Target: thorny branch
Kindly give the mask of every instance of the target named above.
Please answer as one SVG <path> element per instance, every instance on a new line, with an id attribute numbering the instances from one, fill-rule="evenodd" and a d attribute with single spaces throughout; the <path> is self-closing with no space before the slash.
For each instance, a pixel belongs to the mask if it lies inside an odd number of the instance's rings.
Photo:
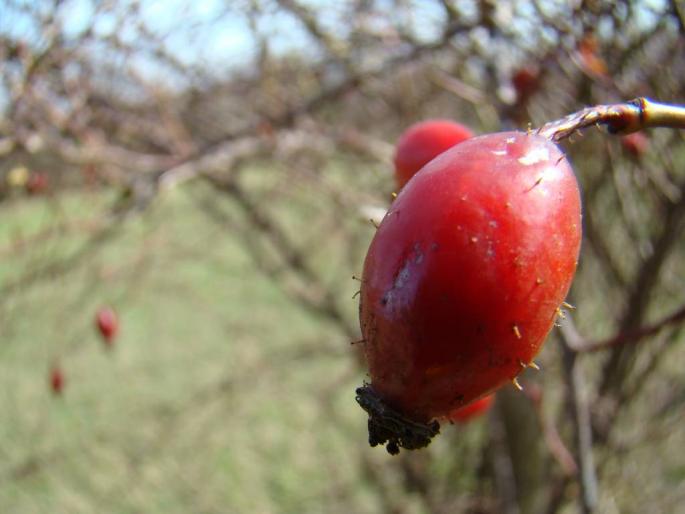
<path id="1" fill-rule="evenodd" d="M 578 353 L 591 353 L 600 351 L 624 344 L 635 344 L 657 334 L 664 329 L 674 325 L 677 325 L 685 321 L 685 305 L 655 322 L 630 331 L 622 332 L 606 339 L 594 341 L 585 340 L 579 336 L 569 340 L 568 343 L 571 350 Z"/>
<path id="2" fill-rule="evenodd" d="M 536 132 L 557 142 L 562 140 L 585 128 L 602 125 L 606 126 L 611 134 L 629 134 L 647 128 L 661 127 L 685 129 L 685 107 L 655 102 L 644 97 L 640 97 L 625 103 L 588 107 L 561 119 L 547 123 L 540 128 Z"/>

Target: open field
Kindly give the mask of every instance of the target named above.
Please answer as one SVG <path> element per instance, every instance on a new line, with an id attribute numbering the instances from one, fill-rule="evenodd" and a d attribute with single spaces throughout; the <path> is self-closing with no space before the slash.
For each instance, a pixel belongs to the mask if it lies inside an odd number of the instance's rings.
<path id="1" fill-rule="evenodd" d="M 257 269 L 239 242 L 228 231 L 209 223 L 184 192 L 175 190 L 141 218 L 125 222 L 116 233 L 88 251 L 72 269 L 72 257 L 80 254 L 84 238 L 80 230 L 60 232 L 55 226 L 81 226 L 113 201 L 105 194 L 71 194 L 56 204 L 36 199 L 5 203 L 0 247 L 6 250 L 38 234 L 46 240 L 3 261 L 2 284 L 24 278 L 2 301 L 2 343 L 0 350 L 0 404 L 4 421 L 0 427 L 0 502 L 3 512 L 247 512 L 379 512 L 379 497 L 368 477 L 359 474 L 360 464 L 382 468 L 388 459 L 382 451 L 367 451 L 365 418 L 354 401 L 353 390 L 364 379 L 355 362 L 349 341 L 337 327 L 303 310 Z M 102 303 L 116 306 L 121 319 L 121 335 L 112 351 L 106 350 L 94 330 L 93 314 Z M 52 396 L 47 381 L 50 363 L 60 362 L 66 381 L 63 397 Z M 35 271 L 56 261 L 70 262 L 68 271 L 33 279 Z M 351 272 L 344 272 L 349 287 L 341 293 L 352 316 L 356 308 Z"/>
<path id="2" fill-rule="evenodd" d="M 0 403 L 4 421 L 0 427 L 0 504 L 5 512 L 261 512 L 379 512 L 398 501 L 406 512 L 425 512 L 425 505 L 398 484 L 406 479 L 383 451 L 367 448 L 365 418 L 354 401 L 353 390 L 363 379 L 347 337 L 338 326 L 303 308 L 257 268 L 241 240 L 228 229 L 211 222 L 197 204 L 203 189 L 197 185 L 167 194 L 142 216 L 117 224 L 117 230 L 83 251 L 85 239 L 116 200 L 105 193 L 70 193 L 58 200 L 17 199 L 4 203 L 0 247 L 6 252 L 1 279 L 6 291 L 1 304 L 2 342 L 0 349 Z M 478 488 L 470 473 L 460 476 L 461 465 L 477 465 L 485 421 L 460 429 L 448 427 L 430 448 L 430 461 L 419 454 L 403 454 L 402 466 L 432 466 L 431 475 L 450 486 L 450 494 L 465 501 Z M 682 431 L 668 431 L 679 416 L 663 411 L 657 440 L 635 445 L 623 459 L 638 455 L 643 466 L 657 466 L 675 486 L 683 481 L 683 469 L 677 458 L 665 466 L 666 448 L 681 445 Z M 121 318 L 121 335 L 112 351 L 106 351 L 93 326 L 94 311 L 103 303 L 115 306 Z M 341 301 L 353 323 L 356 304 L 351 270 L 339 269 L 330 275 L 331 283 L 340 282 Z M 547 393 L 553 398 L 558 367 L 554 341 L 542 355 Z M 60 362 L 67 383 L 62 397 L 52 396 L 46 379 L 52 362 Z M 606 470 L 619 482 L 639 480 L 640 469 L 616 467 L 618 460 L 610 459 Z M 646 405 L 642 402 L 620 420 L 626 427 L 636 426 Z M 307 209 L 300 206 L 282 218 L 292 225 L 307 219 Z M 663 372 L 677 373 L 680 350 Z M 47 275 L 38 271 L 57 262 L 65 267 Z M 666 394 L 660 381 L 652 386 L 655 399 Z M 360 233 L 368 233 L 368 226 L 359 223 Z"/>

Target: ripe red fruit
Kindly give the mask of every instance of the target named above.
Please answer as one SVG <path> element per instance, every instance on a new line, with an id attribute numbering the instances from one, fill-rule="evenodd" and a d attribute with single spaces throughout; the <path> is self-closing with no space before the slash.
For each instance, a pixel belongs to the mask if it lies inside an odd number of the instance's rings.
<path id="1" fill-rule="evenodd" d="M 374 236 L 365 259 L 360 298 L 360 324 L 372 383 L 357 390 L 357 400 L 370 415 L 369 425 L 371 445 L 387 443 L 389 452 L 425 446 L 440 427 L 433 419 L 442 417 L 514 379 L 537 354 L 552 327 L 575 272 L 581 238 L 580 196 L 575 176 L 563 153 L 550 140 L 538 135 L 519 132 L 506 132 L 476 137 L 460 143 L 428 164 L 398 195 Z M 397 433 L 398 416 L 410 423 Z"/>
<path id="2" fill-rule="evenodd" d="M 647 151 L 649 144 L 649 140 L 643 132 L 635 132 L 621 137 L 621 144 L 624 150 L 632 157 L 638 159 Z"/>
<path id="3" fill-rule="evenodd" d="M 65 381 L 63 373 L 61 369 L 58 365 L 54 365 L 50 371 L 50 375 L 49 379 L 50 387 L 54 395 L 61 395 L 63 391 Z"/>
<path id="4" fill-rule="evenodd" d="M 458 423 L 466 423 L 486 413 L 491 407 L 495 396 L 492 394 L 474 401 L 468 405 L 455 410 L 446 417 L 450 421 Z"/>
<path id="5" fill-rule="evenodd" d="M 412 125 L 399 137 L 394 158 L 395 174 L 398 189 L 402 188 L 416 172 L 433 159 L 456 144 L 473 137 L 473 133 L 466 127 L 458 123 L 448 120 L 429 120 Z"/>
<path id="6" fill-rule="evenodd" d="M 118 331 L 119 326 L 118 319 L 114 310 L 109 307 L 103 307 L 96 313 L 96 325 L 106 345 L 111 346 L 113 343 Z"/>

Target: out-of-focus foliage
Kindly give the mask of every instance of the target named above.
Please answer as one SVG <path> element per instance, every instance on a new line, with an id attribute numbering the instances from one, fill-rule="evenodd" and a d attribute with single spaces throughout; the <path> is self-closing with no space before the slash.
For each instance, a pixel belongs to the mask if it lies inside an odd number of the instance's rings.
<path id="1" fill-rule="evenodd" d="M 554 332 L 540 358 L 543 372 L 522 375 L 524 394 L 503 390 L 489 418 L 460 428 L 446 426 L 429 449 L 392 458 L 366 445 L 366 415 L 354 404 L 354 388 L 365 378 L 359 354 L 354 281 L 374 229 L 368 219 L 391 202 L 391 145 L 408 124 L 430 117 L 453 118 L 480 133 L 537 126 L 586 106 L 645 96 L 674 103 L 685 103 L 685 6 L 676 1 L 557 1 L 258 0 L 205 2 L 4 0 L 0 5 L 0 412 L 0 511 L 5 512 L 354 512 L 435 513 L 678 512 L 685 503 L 682 424 L 685 356 L 681 324 L 665 317 L 682 309 L 685 271 L 685 145 L 682 132 L 652 129 L 638 151 L 616 137 L 590 130 L 564 145 L 584 191 L 584 241 L 579 271 L 570 299 L 580 341 L 621 343 L 595 353 L 572 352 Z M 113 304 L 121 316 L 121 338 L 107 355 L 95 337 L 93 316 L 102 304 Z M 56 364 L 64 371 L 63 395 L 52 395 L 49 374 Z M 649 338 L 635 340 L 636 330 L 655 324 L 664 325 Z"/>

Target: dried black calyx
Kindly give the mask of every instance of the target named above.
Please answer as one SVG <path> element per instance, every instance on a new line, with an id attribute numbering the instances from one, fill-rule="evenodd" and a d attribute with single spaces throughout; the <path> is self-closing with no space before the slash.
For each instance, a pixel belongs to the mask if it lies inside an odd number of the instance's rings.
<path id="1" fill-rule="evenodd" d="M 414 421 L 407 418 L 399 412 L 386 404 L 378 395 L 370 385 L 366 384 L 356 389 L 356 400 L 359 404 L 369 415 L 368 425 L 369 439 L 370 446 L 385 445 L 388 452 L 392 455 L 398 454 L 401 447 L 410 450 L 423 448 L 429 445 L 433 437 L 439 433 L 440 425 L 436 420 L 425 423 Z"/>

